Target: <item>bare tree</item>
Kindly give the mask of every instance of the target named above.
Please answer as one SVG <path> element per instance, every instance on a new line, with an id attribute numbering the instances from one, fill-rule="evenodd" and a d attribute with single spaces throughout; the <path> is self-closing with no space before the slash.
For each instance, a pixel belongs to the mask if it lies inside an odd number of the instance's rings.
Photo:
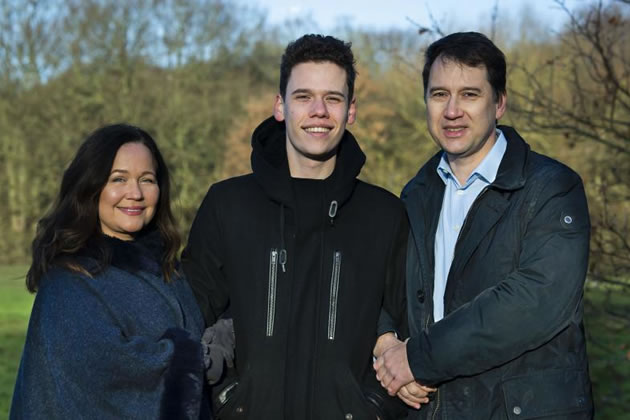
<path id="1" fill-rule="evenodd" d="M 594 291 L 586 295 L 587 324 L 598 322 L 590 333 L 589 351 L 600 355 L 590 366 L 599 372 L 594 377 L 597 403 L 622 413 L 630 408 L 630 399 L 621 384 L 627 383 L 630 372 L 626 366 L 630 354 L 619 345 L 597 338 L 592 331 L 607 332 L 611 337 L 630 330 L 630 198 L 630 9 L 630 1 L 597 2 L 576 11 L 569 9 L 563 0 L 556 3 L 566 14 L 569 23 L 559 35 L 558 43 L 544 52 L 530 55 L 512 67 L 512 77 L 524 81 L 510 91 L 514 113 L 527 130 L 554 142 L 557 156 L 571 160 L 585 180 L 592 223 L 591 253 L 588 286 Z"/>

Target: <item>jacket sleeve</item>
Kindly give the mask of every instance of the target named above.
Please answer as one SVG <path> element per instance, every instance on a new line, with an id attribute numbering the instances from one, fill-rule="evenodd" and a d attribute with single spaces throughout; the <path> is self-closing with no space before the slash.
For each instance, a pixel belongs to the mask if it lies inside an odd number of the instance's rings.
<path id="1" fill-rule="evenodd" d="M 409 232 L 409 225 L 406 212 L 403 207 L 397 223 L 395 237 L 389 254 L 384 296 L 383 305 L 379 319 L 378 332 L 379 335 L 385 332 L 394 331 L 401 337 L 408 337 L 408 331 L 406 291 L 406 260 L 407 244 Z"/>
<path id="2" fill-rule="evenodd" d="M 396 231 L 388 257 L 387 264 L 387 273 L 385 283 L 385 292 L 377 329 L 378 336 L 388 332 L 396 332 L 400 338 L 408 336 L 406 298 L 405 266 L 408 234 L 409 234 L 409 226 L 406 211 L 401 207 L 401 212 L 396 225 Z M 406 414 L 406 406 L 396 397 L 391 397 L 376 379 L 374 371 L 370 365 L 364 384 L 364 393 L 369 402 L 376 408 L 375 413 L 382 420 L 400 418 Z"/>
<path id="3" fill-rule="evenodd" d="M 409 363 L 415 378 L 423 384 L 435 385 L 459 376 L 474 375 L 503 364 L 547 342 L 571 324 L 581 322 L 581 303 L 588 259 L 590 224 L 584 188 L 577 174 L 558 164 L 553 171 L 545 171 L 529 181 L 539 190 L 531 189 L 525 202 L 528 207 L 518 261 L 514 270 L 495 286 L 485 290 L 473 299 L 409 340 L 407 347 Z"/>
<path id="4" fill-rule="evenodd" d="M 88 279 L 68 273 L 51 279 L 38 293 L 32 310 L 27 337 L 18 374 L 11 411 L 11 418 L 131 418 L 139 415 L 153 418 L 164 417 L 175 414 L 177 418 L 198 418 L 203 400 L 203 366 L 200 342 L 183 329 L 173 328 L 166 330 L 162 337 L 149 337 L 139 331 L 134 336 L 128 333 L 134 329 L 122 329 L 116 317 L 115 305 L 111 305 L 94 289 L 87 284 L 91 281 L 107 281 L 107 278 Z"/>
<path id="5" fill-rule="evenodd" d="M 218 201 L 216 187 L 212 186 L 203 201 L 197 213 L 191 228 L 187 245 L 182 254 L 182 267 L 204 317 L 207 326 L 213 325 L 227 308 L 229 301 L 227 285 L 222 271 L 224 254 L 220 246 L 223 242 L 222 226 L 219 221 Z"/>

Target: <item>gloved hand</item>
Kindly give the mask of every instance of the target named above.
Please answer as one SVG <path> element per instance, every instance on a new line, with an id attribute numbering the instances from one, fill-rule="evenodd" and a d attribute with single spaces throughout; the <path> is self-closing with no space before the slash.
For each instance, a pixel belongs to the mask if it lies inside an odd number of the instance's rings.
<path id="1" fill-rule="evenodd" d="M 206 370 L 206 378 L 209 384 L 212 385 L 218 382 L 222 376 L 225 363 L 230 368 L 234 366 L 234 359 L 235 337 L 233 326 L 233 321 L 230 317 L 229 319 L 220 319 L 213 325 L 205 330 L 201 340 L 204 353 L 204 363 Z"/>

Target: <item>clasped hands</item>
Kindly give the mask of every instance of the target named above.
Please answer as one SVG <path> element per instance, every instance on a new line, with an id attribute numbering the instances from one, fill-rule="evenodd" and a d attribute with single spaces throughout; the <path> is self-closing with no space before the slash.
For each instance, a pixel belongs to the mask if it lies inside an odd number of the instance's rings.
<path id="1" fill-rule="evenodd" d="M 388 392 L 392 396 L 396 395 L 404 402 L 408 405 L 414 408 L 419 409 L 421 405 L 429 402 L 429 394 L 437 390 L 434 388 L 428 387 L 416 382 L 410 369 L 407 357 L 407 340 L 401 341 L 392 333 L 386 333 L 379 337 L 375 346 L 373 353 L 377 358 L 373 365 L 377 379 Z"/>

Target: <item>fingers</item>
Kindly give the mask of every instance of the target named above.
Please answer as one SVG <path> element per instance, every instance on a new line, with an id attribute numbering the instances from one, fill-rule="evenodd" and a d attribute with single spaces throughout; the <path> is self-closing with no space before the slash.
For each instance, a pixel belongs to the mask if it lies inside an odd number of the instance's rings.
<path id="1" fill-rule="evenodd" d="M 428 394 L 436 391 L 436 389 L 424 386 L 414 381 L 401 387 L 396 395 L 404 402 L 408 405 L 416 409 L 420 408 L 422 404 L 427 404 L 429 401 Z"/>
<path id="2" fill-rule="evenodd" d="M 376 377 L 380 384 L 384 388 L 388 391 L 389 395 L 394 396 L 398 390 L 399 386 L 397 388 L 395 378 L 387 369 L 383 363 L 378 362 L 382 359 L 378 359 L 374 364 L 374 368 L 376 371 Z"/>
<path id="3" fill-rule="evenodd" d="M 410 393 L 406 386 L 402 386 L 396 395 L 406 404 L 416 409 L 419 409 L 423 403 L 428 403 L 428 398 L 426 397 L 419 398 Z"/>
<path id="4" fill-rule="evenodd" d="M 408 393 L 412 396 L 417 399 L 423 399 L 428 398 L 429 394 L 436 391 L 437 389 L 424 386 L 415 381 L 408 384 L 404 387 Z"/>
<path id="5" fill-rule="evenodd" d="M 402 386 L 414 380 L 413 375 L 408 364 L 406 349 L 406 342 L 402 342 L 386 350 L 377 360 L 374 364 L 374 368 L 376 371 L 376 377 L 380 382 L 383 387 L 387 390 L 389 395 L 394 396 Z"/>

